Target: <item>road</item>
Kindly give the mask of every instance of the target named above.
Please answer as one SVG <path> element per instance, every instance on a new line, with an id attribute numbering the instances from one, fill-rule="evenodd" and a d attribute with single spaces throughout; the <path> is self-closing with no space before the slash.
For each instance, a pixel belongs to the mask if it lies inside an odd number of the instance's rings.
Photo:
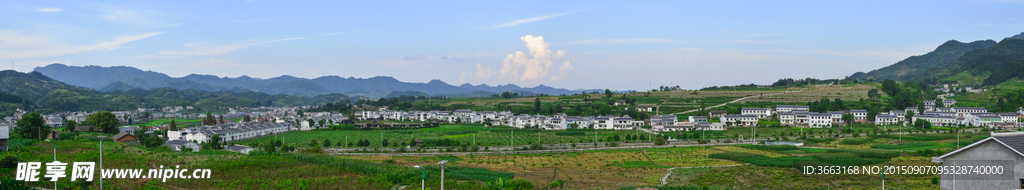
<path id="1" fill-rule="evenodd" d="M 725 167 L 729 167 L 740 166 L 749 165 L 749 163 L 743 163 L 745 164 L 733 165 L 711 166 L 705 166 L 685 167 L 676 167 L 667 169 L 667 174 L 665 175 L 660 179 L 661 185 L 663 185 L 667 184 L 667 178 L 672 174 L 672 170 L 677 169 L 699 168 L 710 168 Z"/>

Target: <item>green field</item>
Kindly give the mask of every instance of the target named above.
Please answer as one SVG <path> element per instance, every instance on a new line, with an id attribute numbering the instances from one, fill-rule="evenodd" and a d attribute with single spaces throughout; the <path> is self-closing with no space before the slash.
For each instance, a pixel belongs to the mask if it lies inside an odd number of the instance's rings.
<path id="1" fill-rule="evenodd" d="M 354 143 L 360 140 L 370 140 L 370 147 L 380 147 L 382 140 L 387 140 L 390 147 L 407 145 L 417 139 L 423 139 L 426 143 L 447 140 L 463 145 L 476 144 L 480 146 L 491 146 L 524 145 L 538 143 L 538 136 L 542 144 L 593 143 L 596 135 L 597 142 L 605 142 L 609 136 L 619 135 L 621 140 L 627 135 L 641 134 L 646 137 L 652 135 L 646 133 L 630 130 L 625 131 L 605 130 L 579 130 L 583 135 L 562 136 L 556 134 L 563 131 L 549 131 L 534 129 L 516 129 L 497 127 L 485 127 L 469 125 L 443 125 L 440 127 L 430 128 L 395 130 L 329 130 L 299 131 L 289 132 L 277 135 L 256 138 L 233 142 L 238 144 L 251 145 L 264 144 L 276 139 L 282 140 L 284 144 L 299 147 L 310 147 L 310 142 L 314 140 L 321 142 L 329 139 L 332 143 L 332 147 L 344 147 L 349 143 Z"/>

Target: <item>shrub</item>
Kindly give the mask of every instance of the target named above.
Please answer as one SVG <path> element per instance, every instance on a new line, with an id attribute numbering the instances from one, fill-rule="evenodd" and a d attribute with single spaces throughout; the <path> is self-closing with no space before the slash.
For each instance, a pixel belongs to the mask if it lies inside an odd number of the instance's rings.
<path id="1" fill-rule="evenodd" d="M 830 149 L 827 153 L 840 153 L 845 152 L 852 153 L 860 157 L 867 158 L 879 158 L 886 159 L 900 156 L 902 154 L 898 151 L 891 150 L 875 149 Z"/>
<path id="2" fill-rule="evenodd" d="M 745 148 L 751 149 L 766 150 L 780 151 L 793 150 L 798 150 L 799 148 L 795 146 L 791 145 L 753 145 L 746 144 L 742 145 L 736 145 Z"/>
<path id="3" fill-rule="evenodd" d="M 829 142 L 837 140 L 834 138 L 807 138 L 805 141 L 812 143 L 816 143 Z"/>
<path id="4" fill-rule="evenodd" d="M 841 141 L 842 144 L 853 145 L 858 145 L 867 143 L 872 141 L 872 139 L 868 138 L 848 138 L 850 139 L 845 139 Z"/>

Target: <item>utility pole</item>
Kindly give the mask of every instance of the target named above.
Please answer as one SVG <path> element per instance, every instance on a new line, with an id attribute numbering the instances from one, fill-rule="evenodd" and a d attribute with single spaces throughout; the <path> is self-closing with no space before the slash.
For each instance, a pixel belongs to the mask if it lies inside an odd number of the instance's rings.
<path id="1" fill-rule="evenodd" d="M 100 144 L 100 169 L 102 172 L 103 166 L 103 158 L 102 160 L 103 152 L 102 143 L 104 138 L 108 136 L 102 135 L 99 136 L 96 136 L 99 138 Z M 100 189 L 102 190 L 103 188 L 103 181 L 102 174 L 99 179 L 100 181 Z"/>
<path id="2" fill-rule="evenodd" d="M 445 160 L 443 160 L 438 163 L 441 167 L 441 190 L 445 189 L 444 188 L 444 176 L 445 164 L 449 161 Z"/>

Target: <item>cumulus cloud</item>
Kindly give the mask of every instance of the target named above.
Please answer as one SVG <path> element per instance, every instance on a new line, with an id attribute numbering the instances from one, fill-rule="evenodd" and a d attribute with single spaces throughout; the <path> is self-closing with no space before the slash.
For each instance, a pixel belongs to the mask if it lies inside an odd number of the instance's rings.
<path id="1" fill-rule="evenodd" d="M 477 71 L 475 79 L 488 79 L 490 78 L 492 74 L 492 70 L 490 68 L 484 67 L 481 64 L 477 63 L 476 66 Z"/>
<path id="2" fill-rule="evenodd" d="M 458 80 L 460 83 L 464 83 L 465 81 L 465 77 L 466 79 L 467 72 L 466 70 L 462 70 L 462 71 L 458 79 Z"/>
<path id="3" fill-rule="evenodd" d="M 50 37 L 42 35 L 24 34 L 14 31 L 8 31 L 0 30 L 0 59 L 11 59 L 41 57 L 56 56 L 77 53 L 94 50 L 104 50 L 108 51 L 120 48 L 124 44 L 162 34 L 162 32 L 152 32 L 138 35 L 122 36 L 110 41 L 103 41 L 90 45 L 74 46 L 55 41 Z"/>
<path id="4" fill-rule="evenodd" d="M 42 9 L 37 9 L 34 11 L 41 12 L 60 12 L 64 11 L 60 8 L 40 8 Z"/>
<path id="5" fill-rule="evenodd" d="M 559 73 L 556 75 L 551 77 L 552 80 L 561 80 L 565 78 L 568 74 L 568 71 L 574 68 L 570 63 L 569 61 L 565 61 L 562 66 L 559 67 Z"/>
<path id="6" fill-rule="evenodd" d="M 542 36 L 537 36 L 527 35 L 519 38 L 527 44 L 528 54 L 521 51 L 517 51 L 513 54 L 509 54 L 504 60 L 500 72 L 500 79 L 507 79 L 515 81 L 525 82 L 542 79 L 547 76 L 553 65 L 553 60 L 561 58 L 565 56 L 565 51 L 561 50 L 553 51 L 548 49 L 548 45 L 544 40 Z M 567 71 L 573 68 L 567 63 L 561 67 Z"/>

